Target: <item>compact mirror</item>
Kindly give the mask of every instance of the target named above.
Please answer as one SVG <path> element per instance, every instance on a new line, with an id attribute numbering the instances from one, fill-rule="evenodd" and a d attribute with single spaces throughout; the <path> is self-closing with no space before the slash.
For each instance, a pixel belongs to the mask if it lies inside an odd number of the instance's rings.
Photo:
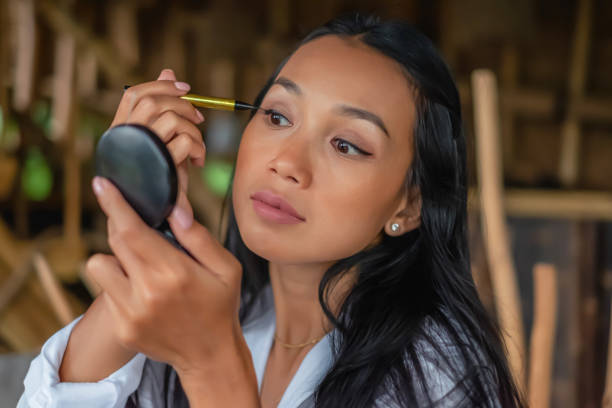
<path id="1" fill-rule="evenodd" d="M 110 180 L 119 190 L 127 201 L 148 225 L 157 230 L 173 245 L 187 253 L 180 245 L 172 233 L 169 225 L 166 220 L 172 211 L 177 199 L 178 189 L 178 182 L 177 171 L 169 151 L 159 137 L 150 129 L 142 125 L 130 124 L 123 124 L 108 129 L 102 136 L 98 143 L 95 154 L 95 173 Z"/>

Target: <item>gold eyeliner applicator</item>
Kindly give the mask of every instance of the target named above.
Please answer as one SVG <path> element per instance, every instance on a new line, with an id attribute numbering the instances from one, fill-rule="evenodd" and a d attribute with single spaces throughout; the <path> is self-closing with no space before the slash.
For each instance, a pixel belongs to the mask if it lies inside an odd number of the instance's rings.
<path id="1" fill-rule="evenodd" d="M 224 98 L 205 96 L 194 94 L 185 94 L 187 95 L 180 96 L 180 98 L 188 101 L 195 106 L 212 109 L 229 111 L 250 110 L 257 110 L 261 109 L 260 107 L 243 102 L 239 100 Z M 128 89 L 131 85 L 125 85 L 124 90 Z M 267 113 L 269 110 L 263 110 Z"/>

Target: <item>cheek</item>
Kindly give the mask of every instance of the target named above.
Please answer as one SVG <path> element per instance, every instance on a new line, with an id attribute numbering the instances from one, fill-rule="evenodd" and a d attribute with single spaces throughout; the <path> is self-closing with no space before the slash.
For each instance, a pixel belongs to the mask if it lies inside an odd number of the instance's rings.
<path id="1" fill-rule="evenodd" d="M 324 200 L 322 195 L 317 204 L 317 227 L 313 232 L 312 241 L 318 243 L 319 247 L 340 259 L 352 255 L 368 246 L 380 233 L 391 212 L 391 203 L 393 198 L 389 193 L 390 189 L 376 189 L 374 185 L 363 184 L 350 189 L 345 184 L 341 194 L 328 194 Z"/>
<path id="2" fill-rule="evenodd" d="M 369 169 L 358 171 L 345 165 L 332 166 L 323 161 L 313 163 L 314 183 L 306 194 L 311 221 L 292 228 L 271 228 L 258 222 L 249 197 L 249 188 L 259 185 L 269 150 L 259 145 L 254 137 L 257 126 L 248 126 L 244 131 L 237 158 L 232 194 L 235 215 L 242 239 L 247 247 L 256 254 L 272 262 L 303 263 L 335 261 L 352 255 L 367 247 L 376 239 L 391 212 L 399 180 L 391 180 L 387 175 L 397 173 L 397 168 L 390 173 L 388 168 L 373 171 Z"/>

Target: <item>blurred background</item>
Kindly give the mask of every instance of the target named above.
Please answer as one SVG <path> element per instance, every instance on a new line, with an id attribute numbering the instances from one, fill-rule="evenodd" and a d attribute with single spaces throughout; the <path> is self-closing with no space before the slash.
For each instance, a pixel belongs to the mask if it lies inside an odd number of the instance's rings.
<path id="1" fill-rule="evenodd" d="M 612 24 L 612 2 L 605 0 L 370 0 L 160 1 L 150 0 L 98 1 L 0 0 L 0 407 L 15 406 L 29 362 L 49 336 L 87 309 L 98 290 L 82 273 L 87 258 L 97 252 L 108 252 L 105 220 L 92 193 L 93 155 L 98 138 L 109 126 L 125 85 L 156 79 L 162 68 L 173 68 L 178 78 L 191 84 L 194 93 L 252 101 L 268 76 L 304 35 L 339 13 L 355 10 L 408 20 L 434 40 L 449 64 L 460 89 L 469 148 L 470 198 L 470 232 L 473 272 L 482 300 L 503 327 L 515 376 L 534 407 L 583 407 L 610 406 L 606 391 L 612 370 L 608 361 L 612 275 Z M 206 167 L 192 170 L 189 195 L 199 221 L 218 234 L 222 207 L 246 115 L 205 111 L 207 121 L 201 126 L 208 149 Z"/>

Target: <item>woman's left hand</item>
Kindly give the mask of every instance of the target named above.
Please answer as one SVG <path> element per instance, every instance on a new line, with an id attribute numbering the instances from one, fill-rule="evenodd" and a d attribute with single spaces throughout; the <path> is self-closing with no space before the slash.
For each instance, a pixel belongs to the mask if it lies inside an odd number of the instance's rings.
<path id="1" fill-rule="evenodd" d="M 108 242 L 121 268 L 98 269 L 91 271 L 92 277 L 108 295 L 110 308 L 114 318 L 117 338 L 125 347 L 145 354 L 155 360 L 166 362 L 175 368 L 185 385 L 219 380 L 207 377 L 223 375 L 217 370 L 224 365 L 244 369 L 246 381 L 251 382 L 254 378 L 251 357 L 243 337 L 238 317 L 240 287 L 242 268 L 240 262 L 213 237 L 206 228 L 194 221 L 183 222 L 180 211 L 190 206 L 183 194 L 178 213 L 174 212 L 168 220 L 178 242 L 194 256 L 195 260 L 173 246 L 159 233 L 145 224 L 110 181 L 96 176 L 92 184 L 100 205 L 108 219 Z M 237 380 L 234 370 L 233 381 Z"/>

